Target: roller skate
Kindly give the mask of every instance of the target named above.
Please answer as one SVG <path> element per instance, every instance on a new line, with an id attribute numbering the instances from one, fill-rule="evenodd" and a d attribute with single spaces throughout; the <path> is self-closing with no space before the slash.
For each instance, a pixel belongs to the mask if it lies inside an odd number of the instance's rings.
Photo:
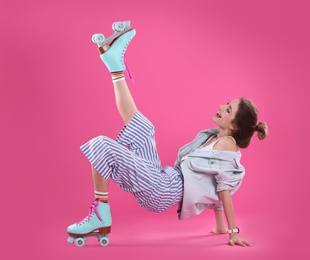
<path id="1" fill-rule="evenodd" d="M 102 34 L 94 34 L 92 37 L 92 41 L 97 44 L 100 57 L 110 72 L 117 72 L 126 70 L 127 66 L 124 62 L 124 55 L 130 41 L 132 40 L 136 33 L 135 29 L 130 27 L 130 21 L 126 21 L 124 22 L 116 22 L 112 24 L 112 29 L 114 30 L 114 34 L 107 38 Z"/>
<path id="2" fill-rule="evenodd" d="M 93 236 L 97 238 L 101 246 L 108 246 L 109 242 L 108 234 L 110 233 L 111 229 L 112 220 L 110 210 L 110 204 L 101 202 L 99 199 L 95 199 L 92 204 L 89 211 L 89 215 L 79 222 L 71 225 L 67 228 L 67 233 L 69 234 L 68 243 L 75 243 L 76 246 L 80 247 L 84 246 L 87 237 Z"/>

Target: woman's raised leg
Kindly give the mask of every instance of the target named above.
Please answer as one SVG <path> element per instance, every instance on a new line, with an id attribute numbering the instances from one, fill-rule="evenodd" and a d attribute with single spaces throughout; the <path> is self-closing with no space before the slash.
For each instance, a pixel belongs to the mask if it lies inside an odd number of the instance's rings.
<path id="1" fill-rule="evenodd" d="M 113 83 L 114 87 L 116 104 L 119 112 L 126 126 L 129 123 L 138 110 L 125 80 L 125 78 L 123 78 L 123 79 Z"/>

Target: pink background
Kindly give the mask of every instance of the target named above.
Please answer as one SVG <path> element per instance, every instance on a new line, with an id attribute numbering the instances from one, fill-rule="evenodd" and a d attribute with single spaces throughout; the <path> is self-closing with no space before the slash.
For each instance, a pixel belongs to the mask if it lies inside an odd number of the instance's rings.
<path id="1" fill-rule="evenodd" d="M 310 81 L 309 43 L 309 1 L 262 0 L 258 1 L 237 0 L 209 1 L 190 0 L 166 1 L 75 1 L 28 1 L 0 1 L 1 50 L 0 68 L 1 154 L 1 246 L 0 259 L 95 259 L 99 257 L 107 259 L 212 259 L 279 259 L 283 257 L 308 260 L 307 242 L 309 235 L 308 191 L 309 171 L 303 162 L 308 161 L 309 95 L 305 93 Z M 243 163 L 248 170 L 243 186 L 234 197 L 237 222 L 242 231 L 241 236 L 256 243 L 252 248 L 231 247 L 227 245 L 227 236 L 214 236 L 209 233 L 214 224 L 213 212 L 209 211 L 186 221 L 177 221 L 176 207 L 162 214 L 149 213 L 139 207 L 132 196 L 120 190 L 115 184 L 111 184 L 110 197 L 114 222 L 108 248 L 101 248 L 95 238 L 89 238 L 83 249 L 66 242 L 68 225 L 85 217 L 94 195 L 89 164 L 79 149 L 80 145 L 97 135 L 106 135 L 115 139 L 123 124 L 114 105 L 113 89 L 108 71 L 99 59 L 95 44 L 90 40 L 93 33 L 101 32 L 108 36 L 112 34 L 111 23 L 128 19 L 138 32 L 128 49 L 126 58 L 135 79 L 135 85 L 128 79 L 129 84 L 139 109 L 152 120 L 157 130 L 157 146 L 163 165 L 172 165 L 179 147 L 194 138 L 199 130 L 215 126 L 210 119 L 222 103 L 245 95 L 255 102 L 260 112 L 260 120 L 268 122 L 270 130 L 269 138 L 260 143 L 255 137 L 250 147 L 243 151 Z"/>

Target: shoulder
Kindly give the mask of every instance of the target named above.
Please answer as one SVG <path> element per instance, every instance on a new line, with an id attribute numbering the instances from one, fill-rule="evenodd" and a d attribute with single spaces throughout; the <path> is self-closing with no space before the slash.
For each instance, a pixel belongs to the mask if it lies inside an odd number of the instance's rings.
<path id="1" fill-rule="evenodd" d="M 228 151 L 232 151 L 237 152 L 238 150 L 238 148 L 235 141 L 233 137 L 229 136 L 224 136 L 218 140 L 214 146 L 214 150 Z"/>

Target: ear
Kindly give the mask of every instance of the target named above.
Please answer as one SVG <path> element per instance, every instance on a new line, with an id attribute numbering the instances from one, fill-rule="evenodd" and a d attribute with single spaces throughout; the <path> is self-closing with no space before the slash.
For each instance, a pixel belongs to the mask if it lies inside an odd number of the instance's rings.
<path id="1" fill-rule="evenodd" d="M 230 128 L 231 132 L 232 131 L 238 130 L 238 128 L 232 124 L 231 124 L 229 128 Z"/>

